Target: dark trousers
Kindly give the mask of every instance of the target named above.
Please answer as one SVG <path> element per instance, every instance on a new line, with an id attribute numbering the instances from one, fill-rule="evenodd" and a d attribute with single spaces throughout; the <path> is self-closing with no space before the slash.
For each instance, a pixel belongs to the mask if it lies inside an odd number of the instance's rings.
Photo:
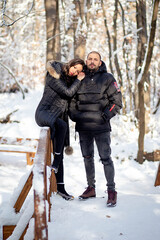
<path id="1" fill-rule="evenodd" d="M 86 174 L 88 186 L 96 187 L 95 186 L 95 175 L 94 154 L 94 140 L 95 140 L 100 158 L 104 168 L 104 172 L 107 184 L 108 190 L 115 190 L 114 175 L 114 166 L 113 162 L 111 158 L 111 153 L 110 142 L 111 144 L 110 136 L 110 132 L 106 132 L 100 133 L 94 132 L 80 131 L 79 134 L 81 150 L 84 160 Z"/>
<path id="2" fill-rule="evenodd" d="M 55 123 L 53 128 L 51 128 L 51 137 L 53 145 L 54 155 L 54 160 L 52 165 L 56 168 L 58 168 L 58 173 L 56 173 L 57 184 L 58 183 L 63 183 L 63 176 L 64 172 L 63 167 L 63 155 L 64 145 L 67 129 L 67 123 L 61 119 L 59 118 L 58 118 Z"/>

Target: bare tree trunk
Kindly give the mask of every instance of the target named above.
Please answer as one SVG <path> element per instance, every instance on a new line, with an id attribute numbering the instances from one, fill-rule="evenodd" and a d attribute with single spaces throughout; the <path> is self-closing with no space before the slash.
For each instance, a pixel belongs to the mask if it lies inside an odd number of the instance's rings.
<path id="1" fill-rule="evenodd" d="M 138 146 L 138 151 L 137 160 L 141 165 L 143 162 L 144 145 L 145 128 L 145 115 L 144 98 L 144 87 L 143 83 L 139 82 L 138 85 L 138 90 L 139 106 L 139 129 Z"/>
<path id="2" fill-rule="evenodd" d="M 67 19 L 66 21 L 66 7 L 67 1 L 63 0 L 59 1 L 61 2 L 61 6 L 63 14 L 61 15 L 64 15 L 60 17 L 60 20 L 61 30 L 63 33 L 61 37 L 62 44 L 61 45 L 61 56 L 63 61 L 65 62 L 69 61 L 70 55 L 70 50 L 69 52 L 70 48 L 72 53 L 72 47 L 73 49 L 72 44 L 73 46 L 72 40 L 70 40 L 66 37 L 74 35 L 73 34 L 72 28 L 72 24 L 70 24 L 69 28 L 66 23 Z"/>
<path id="3" fill-rule="evenodd" d="M 118 78 L 119 81 L 121 86 L 123 85 L 122 82 L 122 76 L 120 68 L 118 59 L 117 54 L 117 23 L 118 7 L 118 0 L 115 0 L 115 6 L 114 17 L 113 21 L 114 19 L 114 26 L 113 24 L 114 30 L 113 43 L 114 55 L 114 59 L 116 70 L 117 70 Z"/>
<path id="4" fill-rule="evenodd" d="M 122 79 L 122 75 L 119 64 L 117 53 L 117 23 L 118 7 L 118 0 L 115 0 L 115 8 L 113 20 L 114 24 L 113 25 L 114 30 L 113 41 L 114 58 L 114 61 L 118 76 L 118 80 L 120 84 L 120 88 L 122 93 L 123 111 L 123 114 L 126 114 L 126 102 L 124 96 L 123 83 Z"/>
<path id="5" fill-rule="evenodd" d="M 144 102 L 146 107 L 145 110 L 145 123 L 146 121 L 145 128 L 145 133 L 147 134 L 150 130 L 149 124 L 150 122 L 150 117 L 151 109 L 150 105 L 151 99 L 150 95 L 151 89 L 150 78 L 150 74 L 149 71 L 146 77 L 146 84 L 144 92 Z"/>
<path id="6" fill-rule="evenodd" d="M 53 31 L 53 51 L 54 49 L 53 54 L 53 59 L 57 60 L 61 60 L 61 48 L 60 33 L 60 26 L 59 11 L 59 0 L 56 0 L 56 18 Z"/>
<path id="7" fill-rule="evenodd" d="M 138 76 L 141 71 L 141 68 L 143 63 L 146 50 L 147 38 L 147 32 L 146 13 L 146 0 L 139 0 L 137 1 L 136 2 L 136 13 L 137 31 L 138 40 L 137 45 L 137 54 L 135 70 L 135 78 L 137 81 Z M 137 83 L 134 85 L 136 86 L 135 91 L 135 103 L 134 101 L 135 109 L 135 115 L 138 119 L 139 118 L 138 113 L 138 90 Z"/>
<path id="8" fill-rule="evenodd" d="M 56 37 L 52 35 L 56 32 L 55 31 L 56 19 L 56 9 L 57 1 L 59 0 L 53 1 L 49 0 L 45 0 L 46 19 L 46 23 L 47 39 L 47 47 L 46 60 L 53 60 L 54 58 L 54 44 L 53 37 Z"/>
<path id="9" fill-rule="evenodd" d="M 89 9 L 91 5 L 89 1 L 83 1 L 85 0 L 80 1 L 74 0 L 74 3 L 76 7 L 76 10 L 77 14 L 74 20 L 73 28 L 74 34 L 74 55 L 75 57 L 79 57 L 83 59 L 84 59 L 86 50 L 86 43 L 87 35 L 88 31 L 86 31 L 86 33 L 82 35 L 83 34 L 78 34 L 77 36 L 78 27 L 81 28 L 83 27 L 83 24 L 86 24 L 87 29 L 88 27 L 88 16 L 89 12 L 87 11 L 85 11 L 85 9 Z"/>
<path id="10" fill-rule="evenodd" d="M 111 60 L 112 56 L 112 51 L 111 42 L 111 38 L 108 27 L 107 21 L 106 10 L 105 12 L 104 2 L 105 1 L 101 0 L 101 4 L 103 12 L 104 25 L 106 30 L 106 34 L 108 38 L 108 42 L 109 54 L 109 64 L 111 73 L 113 74 L 113 73 L 112 58 Z"/>
<path id="11" fill-rule="evenodd" d="M 85 54 L 85 50 L 86 40 L 85 36 L 78 34 L 78 30 L 77 28 L 81 26 L 82 27 L 83 22 L 84 24 L 84 17 L 85 13 L 83 9 L 84 5 L 84 0 L 80 1 L 74 0 L 74 2 L 77 14 L 74 19 L 73 27 L 74 41 L 74 57 L 77 58 L 77 57 L 84 58 Z"/>
<path id="12" fill-rule="evenodd" d="M 138 81 L 138 89 L 139 95 L 138 93 L 139 99 L 139 129 L 138 148 L 137 161 L 142 164 L 143 162 L 144 145 L 145 127 L 145 116 L 144 97 L 144 83 L 146 79 L 148 73 L 153 51 L 154 43 L 156 28 L 156 23 L 157 19 L 158 11 L 159 0 L 155 0 L 154 2 L 152 19 L 151 22 L 150 36 L 149 39 L 148 48 L 144 59 L 146 60 L 143 63 L 141 73 L 139 74 Z"/>
<path id="13" fill-rule="evenodd" d="M 126 71 L 126 75 L 128 83 L 129 96 L 130 102 L 130 111 L 132 111 L 132 105 L 133 99 L 132 88 L 130 79 L 129 74 L 129 68 L 128 53 L 125 47 L 125 45 L 128 45 L 129 43 L 127 38 L 126 37 L 125 23 L 125 19 L 124 10 L 122 5 L 120 1 L 118 0 L 118 2 L 120 6 L 122 14 L 122 19 L 123 33 L 124 39 L 122 48 L 123 50 L 123 57 L 125 65 Z"/>
<path id="14" fill-rule="evenodd" d="M 35 0 L 35 28 L 34 41 L 35 39 L 34 44 L 33 59 L 37 59 L 38 52 L 35 50 L 39 49 L 40 43 L 40 35 L 39 37 L 40 29 L 41 26 L 40 25 L 41 17 L 39 15 L 39 11 L 41 4 L 41 0 L 37 0 L 36 2 Z M 38 67 L 36 63 L 33 67 L 33 70 L 37 76 L 39 65 Z"/>

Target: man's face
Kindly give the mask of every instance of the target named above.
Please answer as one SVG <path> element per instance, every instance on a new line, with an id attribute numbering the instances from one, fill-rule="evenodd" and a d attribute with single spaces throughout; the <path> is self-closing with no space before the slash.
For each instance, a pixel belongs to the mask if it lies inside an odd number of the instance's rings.
<path id="1" fill-rule="evenodd" d="M 97 71 L 99 67 L 102 63 L 98 54 L 96 53 L 90 53 L 88 56 L 87 61 L 86 59 L 86 64 L 89 70 L 93 71 Z"/>

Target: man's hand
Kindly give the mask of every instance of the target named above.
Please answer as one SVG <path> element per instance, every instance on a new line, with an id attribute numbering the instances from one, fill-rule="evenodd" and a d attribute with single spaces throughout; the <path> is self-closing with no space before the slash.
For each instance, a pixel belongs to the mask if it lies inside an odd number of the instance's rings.
<path id="1" fill-rule="evenodd" d="M 85 73 L 84 72 L 80 72 L 77 76 L 77 79 L 81 81 L 82 80 L 84 79 L 85 75 Z"/>

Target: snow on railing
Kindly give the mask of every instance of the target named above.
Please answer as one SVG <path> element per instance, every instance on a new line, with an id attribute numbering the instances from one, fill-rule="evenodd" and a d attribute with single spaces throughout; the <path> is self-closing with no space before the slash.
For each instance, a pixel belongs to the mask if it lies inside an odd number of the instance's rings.
<path id="1" fill-rule="evenodd" d="M 41 240 L 44 239 L 48 239 L 48 232 L 47 221 L 46 210 L 47 190 L 47 183 L 46 166 L 50 164 L 51 158 L 50 137 L 50 133 L 48 128 L 43 128 L 40 134 L 40 138 L 37 151 L 35 158 L 35 163 L 33 173 L 33 178 L 34 198 L 34 205 L 35 225 L 35 239 Z"/>
<path id="2" fill-rule="evenodd" d="M 47 174 L 47 166 L 50 166 L 51 162 L 51 148 L 50 131 L 49 127 L 45 127 L 41 129 L 39 141 L 37 150 L 34 161 L 34 165 L 32 170 L 26 181 L 22 190 L 20 193 L 14 206 L 16 213 L 19 213 L 22 206 L 32 186 L 33 186 L 34 196 L 30 201 L 33 201 L 27 207 L 20 217 L 20 218 L 16 226 L 12 225 L 13 226 L 3 226 L 3 239 L 7 239 L 8 236 L 10 236 L 9 239 L 16 240 L 23 239 L 29 225 L 30 220 L 34 217 L 34 240 L 48 240 L 48 221 L 50 221 L 50 210 L 51 206 L 50 199 L 52 192 L 56 191 L 56 181 L 54 173 Z"/>

